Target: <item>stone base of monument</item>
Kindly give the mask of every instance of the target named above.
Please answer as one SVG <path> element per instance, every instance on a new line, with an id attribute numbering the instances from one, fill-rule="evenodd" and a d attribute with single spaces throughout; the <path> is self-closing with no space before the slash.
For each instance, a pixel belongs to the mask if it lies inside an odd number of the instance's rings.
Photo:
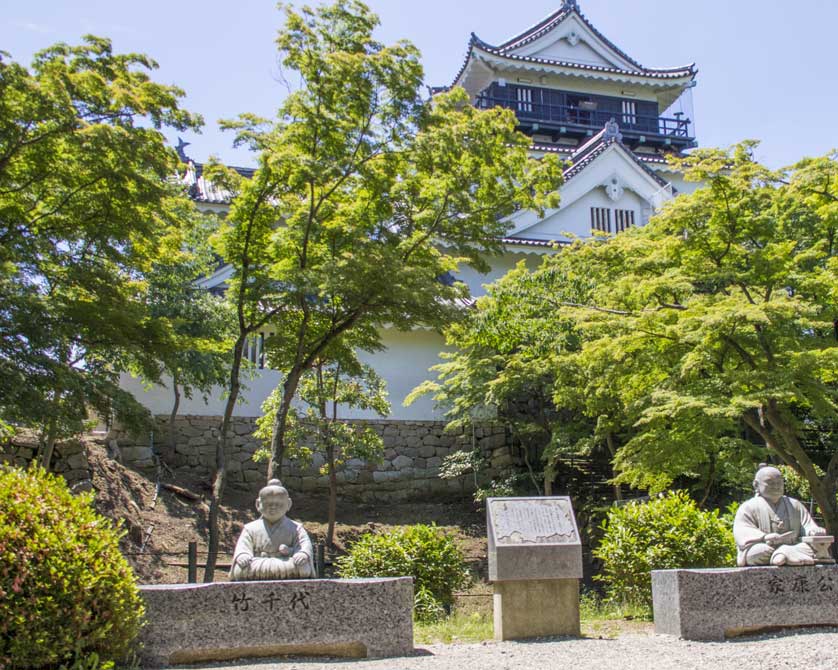
<path id="1" fill-rule="evenodd" d="M 140 591 L 145 602 L 147 623 L 140 635 L 140 661 L 145 667 L 284 655 L 362 657 L 386 657 L 407 655 L 413 653 L 413 590 L 411 577 L 343 580 L 301 580 L 141 586 Z"/>
<path id="2" fill-rule="evenodd" d="M 579 579 L 561 579 L 537 581 L 511 581 L 497 582 L 493 584 L 494 636 L 496 640 L 516 640 L 537 637 L 560 636 L 580 636 L 580 625 L 579 600 Z"/>
<path id="3" fill-rule="evenodd" d="M 673 635 L 692 640 L 717 640 L 776 629 L 812 626 L 838 626 L 838 566 L 758 567 L 727 569 L 688 569 L 652 571 L 653 608 L 656 633 Z"/>
<path id="4" fill-rule="evenodd" d="M 570 499 L 566 497 L 542 497 L 538 498 L 488 498 L 487 503 L 488 552 L 488 577 L 493 586 L 494 636 L 496 640 L 516 640 L 540 637 L 580 635 L 579 582 L 583 576 L 581 543 Z"/>

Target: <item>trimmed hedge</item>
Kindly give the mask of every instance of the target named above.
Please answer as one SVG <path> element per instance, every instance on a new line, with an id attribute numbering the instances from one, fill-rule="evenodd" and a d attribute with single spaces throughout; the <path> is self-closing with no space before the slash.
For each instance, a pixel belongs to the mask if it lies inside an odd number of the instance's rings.
<path id="1" fill-rule="evenodd" d="M 132 570 L 117 547 L 120 534 L 109 520 L 94 511 L 92 494 L 72 495 L 63 479 L 36 468 L 25 470 L 0 467 L 0 667 L 35 668 L 91 662 L 95 665 L 124 658 L 139 630 L 144 612 Z"/>
<path id="2" fill-rule="evenodd" d="M 651 571 L 661 569 L 725 567 L 735 565 L 735 545 L 730 527 L 720 518 L 718 510 L 702 511 L 684 491 L 676 491 L 645 503 L 631 503 L 610 509 L 602 525 L 604 535 L 593 555 L 603 561 L 603 573 L 597 578 L 606 584 L 606 592 L 609 599 L 629 605 L 651 607 Z"/>
<path id="3" fill-rule="evenodd" d="M 414 613 L 419 620 L 432 620 L 440 617 L 453 603 L 453 595 L 456 590 L 466 587 L 471 581 L 462 552 L 451 538 L 447 536 L 438 527 L 419 524 L 382 533 L 363 535 L 352 547 L 347 555 L 338 560 L 338 574 L 345 578 L 410 576 L 414 577 Z"/>

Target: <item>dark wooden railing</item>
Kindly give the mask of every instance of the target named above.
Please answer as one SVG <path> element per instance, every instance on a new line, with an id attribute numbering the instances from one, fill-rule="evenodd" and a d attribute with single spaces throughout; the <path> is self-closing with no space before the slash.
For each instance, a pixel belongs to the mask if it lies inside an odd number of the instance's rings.
<path id="1" fill-rule="evenodd" d="M 520 121 L 543 123 L 551 125 L 563 124 L 591 129 L 602 129 L 613 117 L 619 125 L 621 129 L 674 138 L 692 139 L 690 133 L 691 119 L 681 117 L 673 118 L 643 115 L 639 114 L 615 113 L 603 110 L 585 109 L 580 107 L 513 100 L 483 95 L 477 97 L 475 104 L 478 108 L 486 109 L 498 106 L 513 110 Z"/>

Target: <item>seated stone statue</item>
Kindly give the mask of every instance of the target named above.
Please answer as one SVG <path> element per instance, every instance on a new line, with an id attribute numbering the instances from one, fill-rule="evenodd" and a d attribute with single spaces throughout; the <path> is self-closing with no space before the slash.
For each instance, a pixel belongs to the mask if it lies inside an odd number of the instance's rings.
<path id="1" fill-rule="evenodd" d="M 825 535 L 826 531 L 814 522 L 805 506 L 799 501 L 784 495 L 784 483 L 782 474 L 776 467 L 762 466 L 756 474 L 754 484 L 755 496 L 741 505 L 736 514 L 733 527 L 734 538 L 737 546 L 737 562 L 739 566 L 784 565 L 811 565 L 815 563 L 814 552 L 810 544 L 801 541 L 801 537 Z"/>
<path id="2" fill-rule="evenodd" d="M 236 545 L 230 575 L 231 581 L 272 580 L 304 578 L 314 577 L 313 551 L 311 542 L 303 526 L 285 516 L 292 506 L 290 496 L 279 480 L 273 479 L 261 490 L 256 502 L 257 509 L 261 514 L 261 518 L 245 525 Z"/>

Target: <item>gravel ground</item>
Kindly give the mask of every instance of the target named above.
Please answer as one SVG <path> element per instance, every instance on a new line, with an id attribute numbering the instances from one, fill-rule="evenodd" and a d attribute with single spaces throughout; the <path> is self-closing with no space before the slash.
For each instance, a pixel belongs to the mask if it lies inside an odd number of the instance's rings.
<path id="1" fill-rule="evenodd" d="M 550 639 L 542 641 L 420 646 L 413 657 L 373 660 L 284 659 L 197 666 L 189 666 L 190 670 L 209 668 L 232 670 L 313 670 L 320 668 L 331 670 L 541 670 L 564 668 L 575 670 L 753 670 L 760 668 L 814 670 L 838 670 L 838 629 L 809 629 L 741 638 L 722 643 L 690 642 L 667 636 L 645 635 L 623 635 L 615 639 Z"/>

